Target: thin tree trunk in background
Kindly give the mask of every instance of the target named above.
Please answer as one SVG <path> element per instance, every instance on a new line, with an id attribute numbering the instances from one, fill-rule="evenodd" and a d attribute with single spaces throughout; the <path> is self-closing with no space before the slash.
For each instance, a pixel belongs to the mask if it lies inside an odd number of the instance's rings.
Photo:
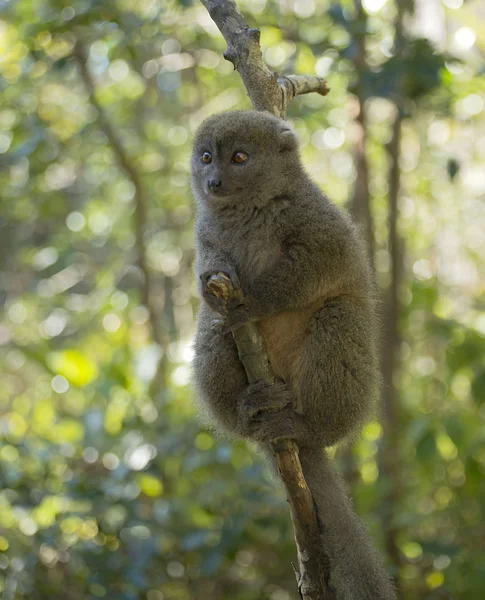
<path id="1" fill-rule="evenodd" d="M 349 203 L 349 208 L 352 215 L 361 228 L 366 244 L 369 259 L 373 268 L 375 247 L 373 219 L 370 203 L 369 180 L 369 168 L 367 154 L 367 124 L 365 106 L 364 76 L 368 69 L 366 54 L 367 17 L 363 9 L 361 0 L 354 0 L 356 22 L 358 23 L 358 33 L 356 37 L 358 44 L 358 52 L 354 60 L 354 66 L 356 77 L 355 92 L 358 105 L 358 114 L 355 120 L 355 124 L 358 129 L 358 138 L 355 145 L 354 156 L 356 171 L 356 178 L 354 186 L 353 196 Z M 357 463 L 353 454 L 353 445 L 344 447 L 338 452 L 341 456 L 343 474 L 347 483 L 351 489 L 358 480 L 360 476 Z"/>
<path id="2" fill-rule="evenodd" d="M 359 94 L 358 99 L 359 113 L 355 121 L 359 125 L 360 131 L 359 139 L 356 145 L 356 166 L 357 172 L 354 193 L 351 206 L 351 211 L 358 223 L 361 224 L 369 255 L 372 266 L 374 266 L 374 249 L 375 245 L 373 227 L 373 221 L 370 204 L 368 163 L 366 153 L 366 146 L 367 130 L 365 109 L 362 97 Z"/>
<path id="3" fill-rule="evenodd" d="M 148 200 L 146 190 L 141 177 L 127 153 L 114 127 L 104 109 L 97 99 L 95 82 L 90 72 L 87 64 L 89 54 L 83 42 L 79 39 L 75 45 L 73 53 L 82 79 L 91 101 L 97 112 L 99 125 L 106 137 L 121 170 L 134 185 L 134 229 L 137 253 L 137 263 L 142 275 L 142 281 L 140 285 L 140 292 L 141 300 L 148 312 L 153 339 L 162 351 L 166 350 L 167 342 L 166 335 L 164 330 L 155 305 L 154 283 L 150 269 L 148 265 L 147 247 L 144 235 L 148 221 Z M 157 388 L 165 385 L 165 366 L 166 354 L 164 351 L 157 367 L 156 376 Z"/>
<path id="4" fill-rule="evenodd" d="M 356 178 L 353 197 L 350 208 L 353 215 L 362 228 L 372 266 L 374 262 L 374 246 L 375 248 L 372 214 L 370 204 L 369 181 L 369 171 L 367 155 L 367 126 L 365 108 L 364 76 L 368 68 L 366 57 L 367 17 L 363 9 L 361 0 L 354 0 L 356 15 L 359 31 L 356 37 L 358 44 L 358 52 L 354 60 L 354 65 L 357 77 L 356 88 L 356 96 L 359 110 L 356 121 L 359 131 L 359 137 L 357 141 L 355 150 Z"/>
<path id="5" fill-rule="evenodd" d="M 383 412 L 385 429 L 381 449 L 381 467 L 389 486 L 388 492 L 383 500 L 382 515 L 385 534 L 386 551 L 397 568 L 401 562 L 401 555 L 397 542 L 398 533 L 393 521 L 393 512 L 398 505 L 402 490 L 402 482 L 399 465 L 399 408 L 400 400 L 396 380 L 398 368 L 398 356 L 400 344 L 399 323 L 400 304 L 399 293 L 401 287 L 403 271 L 403 248 L 398 232 L 398 201 L 400 189 L 400 173 L 399 164 L 402 116 L 400 107 L 396 104 L 396 115 L 393 124 L 393 135 L 388 147 L 390 163 L 389 171 L 388 244 L 390 259 L 390 279 L 385 308 L 385 323 L 382 367 L 384 388 L 383 392 L 384 400 Z"/>
<path id="6" fill-rule="evenodd" d="M 380 470 L 387 484 L 387 492 L 382 499 L 381 510 L 385 539 L 386 550 L 396 570 L 395 585 L 399 596 L 400 587 L 399 568 L 404 561 L 398 545 L 399 531 L 396 525 L 394 516 L 399 506 L 403 491 L 402 470 L 400 456 L 400 396 L 397 381 L 399 369 L 398 359 L 401 340 L 399 328 L 399 318 L 401 310 L 400 295 L 403 280 L 404 246 L 398 232 L 398 220 L 399 216 L 398 203 L 401 186 L 400 168 L 399 164 L 403 116 L 403 94 L 399 88 L 394 98 L 395 115 L 392 127 L 392 137 L 387 147 L 389 160 L 388 189 L 388 249 L 390 261 L 390 279 L 385 301 L 384 313 L 385 317 L 382 351 L 383 393 L 383 417 L 384 433 L 380 449 Z M 406 8 L 412 11 L 413 5 L 405 7 L 400 1 L 396 0 L 394 52 L 397 56 L 403 49 L 403 18 Z"/>

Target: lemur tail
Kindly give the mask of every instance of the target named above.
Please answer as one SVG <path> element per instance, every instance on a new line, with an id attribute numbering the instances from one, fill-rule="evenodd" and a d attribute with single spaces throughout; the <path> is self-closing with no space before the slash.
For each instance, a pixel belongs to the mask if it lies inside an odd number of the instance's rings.
<path id="1" fill-rule="evenodd" d="M 300 459 L 305 478 L 312 492 L 322 530 L 322 546 L 330 561 L 331 585 L 337 592 L 337 600 L 396 600 L 396 594 L 380 557 L 373 545 L 368 531 L 353 509 L 343 482 L 332 466 L 330 458 L 324 450 L 314 450 L 300 448 Z"/>

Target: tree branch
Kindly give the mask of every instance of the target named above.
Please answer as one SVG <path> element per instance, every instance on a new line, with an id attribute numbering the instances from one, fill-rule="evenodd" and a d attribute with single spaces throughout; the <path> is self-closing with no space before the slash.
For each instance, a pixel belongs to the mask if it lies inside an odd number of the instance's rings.
<path id="1" fill-rule="evenodd" d="M 263 59 L 260 44 L 260 33 L 259 29 L 249 27 L 233 0 L 201 0 L 228 44 L 223 57 L 233 63 L 235 69 L 239 71 L 249 96 L 255 109 L 270 112 L 282 118 L 286 118 L 286 112 L 289 102 L 297 95 L 315 92 L 325 96 L 329 91 L 325 80 L 319 76 L 301 75 L 291 75 L 278 77 L 277 73 L 269 70 Z"/>
<path id="2" fill-rule="evenodd" d="M 299 457 L 297 444 L 290 440 L 282 440 L 272 445 L 280 475 L 287 491 L 298 554 L 299 572 L 295 570 L 299 589 L 302 600 L 333 600 L 333 596 L 325 584 L 329 579 L 329 564 L 318 543 L 321 533 L 312 495 L 304 477 Z M 244 367 L 249 383 L 263 380 L 269 383 L 274 383 L 275 379 L 258 326 L 254 323 L 248 323 L 233 332 L 240 359 Z M 234 287 L 228 274 L 222 272 L 211 277 L 207 285 L 207 292 L 223 300 L 226 305 L 232 298 L 242 298 L 244 294 L 240 287 Z"/>
<path id="3" fill-rule="evenodd" d="M 153 302 L 153 284 L 147 258 L 147 248 L 144 235 L 148 219 L 147 212 L 148 203 L 146 191 L 141 177 L 128 156 L 105 110 L 97 99 L 95 82 L 87 66 L 88 53 L 83 42 L 77 39 L 73 52 L 73 56 L 77 63 L 80 75 L 90 97 L 90 101 L 96 109 L 98 114 L 98 121 L 101 129 L 106 136 L 120 168 L 132 183 L 135 189 L 134 200 L 135 207 L 134 216 L 134 225 L 136 241 L 138 265 L 143 275 L 143 281 L 141 285 L 141 296 L 142 302 L 148 310 L 149 318 L 153 339 L 162 349 L 166 347 L 166 337 Z M 160 367 L 163 360 L 163 356 L 158 366 L 156 378 L 161 378 Z"/>
<path id="4" fill-rule="evenodd" d="M 233 0 L 201 0 L 224 37 L 228 46 L 224 56 L 239 72 L 255 109 L 267 111 L 285 119 L 288 104 L 296 95 L 315 92 L 325 96 L 328 92 L 325 80 L 319 77 L 294 75 L 280 76 L 269 70 L 263 60 L 260 45 L 260 31 L 248 26 Z M 330 579 L 330 565 L 320 543 L 322 532 L 311 492 L 304 478 L 297 445 L 294 441 L 285 440 L 272 445 L 281 478 L 287 491 L 298 554 L 299 572 L 295 570 L 301 600 L 334 600 L 334 596 L 327 583 Z M 249 323 L 233 333 L 241 361 L 245 369 L 249 383 L 260 380 L 274 384 L 274 376 L 257 324 Z M 222 273 L 209 283 L 207 290 L 226 301 L 233 295 L 243 296 L 241 288 L 234 289 L 227 275 Z"/>

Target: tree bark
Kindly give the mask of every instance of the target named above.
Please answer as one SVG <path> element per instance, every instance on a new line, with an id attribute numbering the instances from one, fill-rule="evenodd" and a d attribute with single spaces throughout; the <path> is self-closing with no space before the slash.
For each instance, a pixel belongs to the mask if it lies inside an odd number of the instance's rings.
<path id="1" fill-rule="evenodd" d="M 255 109 L 270 112 L 282 118 L 286 118 L 286 110 L 289 103 L 295 96 L 313 92 L 325 95 L 329 92 L 325 79 L 312 75 L 286 75 L 280 76 L 275 72 L 270 71 L 262 58 L 259 29 L 249 27 L 233 0 L 201 0 L 219 29 L 227 43 L 227 48 L 223 57 L 233 63 L 235 69 L 239 71 L 249 97 Z"/>

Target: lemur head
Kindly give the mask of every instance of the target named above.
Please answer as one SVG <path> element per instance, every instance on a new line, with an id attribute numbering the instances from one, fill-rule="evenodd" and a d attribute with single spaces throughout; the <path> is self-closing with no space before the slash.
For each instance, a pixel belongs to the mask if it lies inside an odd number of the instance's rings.
<path id="1" fill-rule="evenodd" d="M 196 133 L 192 158 L 192 179 L 194 192 L 199 201 L 205 201 L 217 206 L 247 202 L 257 199 L 259 204 L 264 204 L 282 189 L 292 166 L 299 164 L 298 147 L 295 135 L 287 122 L 268 113 L 259 111 L 233 111 L 214 115 L 202 123 Z"/>

